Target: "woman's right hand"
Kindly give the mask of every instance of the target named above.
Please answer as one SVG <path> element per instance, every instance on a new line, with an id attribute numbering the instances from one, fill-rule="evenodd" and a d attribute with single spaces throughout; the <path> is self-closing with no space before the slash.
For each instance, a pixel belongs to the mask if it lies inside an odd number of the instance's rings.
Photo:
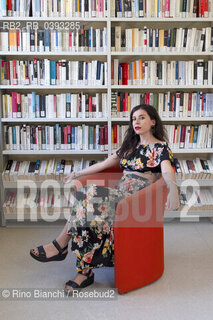
<path id="1" fill-rule="evenodd" d="M 76 178 L 75 176 L 75 172 L 73 172 L 69 174 L 62 178 L 62 182 L 66 184 L 67 183 L 68 183 L 72 180 Z"/>

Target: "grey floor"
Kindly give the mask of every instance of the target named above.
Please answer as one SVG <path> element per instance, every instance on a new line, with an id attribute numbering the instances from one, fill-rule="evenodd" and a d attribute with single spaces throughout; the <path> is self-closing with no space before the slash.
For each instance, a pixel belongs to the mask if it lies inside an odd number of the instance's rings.
<path id="1" fill-rule="evenodd" d="M 133 319 L 165 320 L 165 316 L 168 320 L 179 319 L 196 319 L 209 320 L 213 318 L 213 225 L 207 218 L 198 222 L 182 222 L 175 220 L 165 224 L 165 271 L 163 276 L 152 284 L 124 295 L 115 295 L 115 299 L 89 300 L 84 299 L 66 300 L 31 301 L 26 299 L 17 301 L 0 298 L 0 319 L 30 320 L 39 319 L 63 320 L 88 319 Z M 25 288 L 63 288 L 65 282 L 73 277 L 75 273 L 75 259 L 71 252 L 63 262 L 54 262 L 43 264 L 32 259 L 29 255 L 29 249 L 37 245 L 48 242 L 55 237 L 62 226 L 48 226 L 9 227 L 0 229 L 0 288 L 17 288 L 21 290 Z M 91 290 L 98 289 L 107 290 L 114 287 L 114 268 L 103 268 L 95 270 L 95 282 L 90 288 Z M 130 272 L 134 272 L 134 265 L 130 263 Z"/>

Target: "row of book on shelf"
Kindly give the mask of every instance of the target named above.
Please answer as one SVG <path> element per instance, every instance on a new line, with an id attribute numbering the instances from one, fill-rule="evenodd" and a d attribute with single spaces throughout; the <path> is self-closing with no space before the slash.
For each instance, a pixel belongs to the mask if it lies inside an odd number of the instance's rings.
<path id="1" fill-rule="evenodd" d="M 1 29 L 0 36 L 0 51 L 7 52 L 46 52 L 44 53 L 53 52 L 107 52 L 107 28 L 105 27 L 101 29 L 97 28 L 95 29 L 92 27 L 85 29 L 83 25 L 81 27 L 80 24 L 78 28 L 70 29 L 41 29 L 26 28 Z"/>
<path id="2" fill-rule="evenodd" d="M 57 213 L 61 214 L 66 213 L 71 213 L 73 204 L 73 196 L 71 192 L 64 194 L 56 194 L 50 190 L 43 194 L 38 190 L 36 194 L 34 199 L 32 199 L 32 195 L 30 195 L 30 192 L 21 193 L 17 193 L 13 191 L 7 191 L 4 202 L 3 206 L 3 210 L 4 214 L 18 214 L 17 218 L 23 219 L 23 213 L 27 214 L 50 213 Z M 53 217 L 45 217 L 46 222 Z M 30 217 L 35 219 L 36 219 L 35 215 Z"/>
<path id="3" fill-rule="evenodd" d="M 80 160 L 73 160 L 55 159 L 45 160 L 27 161 L 8 160 L 5 166 L 3 171 L 2 176 L 3 181 L 16 181 L 19 179 L 29 179 L 37 181 L 42 181 L 46 179 L 54 179 L 60 181 L 62 177 L 66 176 L 72 172 L 77 172 L 98 162 L 95 160 L 87 160 L 82 157 Z"/>
<path id="4" fill-rule="evenodd" d="M 45 118 L 49 119 L 58 118 L 64 119 L 65 118 L 100 118 L 107 117 L 107 93 L 97 93 L 93 95 L 89 94 L 80 93 L 76 94 L 67 93 L 57 94 L 37 94 L 33 91 L 32 93 L 23 94 L 15 92 L 10 93 L 2 95 L 2 112 L 3 118 L 23 118 L 28 119 L 41 118 Z"/>
<path id="5" fill-rule="evenodd" d="M 53 179 L 58 181 L 62 180 L 60 179 L 74 171 L 75 172 L 79 171 L 97 162 L 98 161 L 92 160 L 86 160 L 82 157 L 81 160 L 63 160 L 53 158 L 48 160 L 25 161 L 13 160 L 11 159 L 6 162 L 4 168 L 2 175 L 2 181 L 16 181 L 20 179 L 28 180 L 28 179 L 41 182 L 47 179 Z M 174 165 L 176 174 L 176 178 L 181 180 L 186 179 L 198 179 L 200 180 L 213 179 L 213 162 L 209 159 L 202 159 L 198 157 L 190 160 L 186 159 L 180 159 L 174 158 Z"/>
<path id="6" fill-rule="evenodd" d="M 46 59 L 40 59 L 35 58 L 32 60 L 16 60 L 14 59 L 9 61 L 1 60 L 1 84 L 4 85 L 90 85 L 94 86 L 107 85 L 107 62 L 102 62 L 97 60 L 93 60 L 88 62 L 82 61 L 68 61 L 64 59 L 57 61 Z M 213 60 L 205 61 L 201 59 L 193 61 L 169 61 L 164 60 L 160 62 L 152 61 L 145 61 L 141 59 L 131 62 L 125 62 L 119 63 L 118 59 L 111 60 L 111 84 L 114 85 L 199 85 L 207 85 L 209 86 L 213 84 Z"/>
<path id="7" fill-rule="evenodd" d="M 34 91 L 30 93 L 23 94 L 13 91 L 9 93 L 2 94 L 2 118 L 25 118 L 29 119 L 44 118 L 51 119 L 58 118 L 62 119 L 69 118 L 104 118 L 108 116 L 107 109 L 107 93 L 97 93 L 92 95 L 85 93 L 65 93 L 53 95 L 54 94 L 38 94 Z M 112 118 L 128 118 L 133 107 L 140 104 L 148 104 L 153 106 L 157 109 L 159 114 L 162 119 L 167 118 L 180 118 L 178 119 L 213 117 L 213 93 L 204 93 L 200 91 L 194 92 L 177 92 L 155 93 L 134 93 L 113 91 L 111 95 L 111 112 Z"/>
<path id="8" fill-rule="evenodd" d="M 150 61 L 145 61 L 142 59 L 130 62 L 124 62 L 120 63 L 118 58 L 111 61 L 111 84 L 114 85 L 183 85 L 209 85 L 209 86 L 213 84 L 213 60 L 205 61 L 204 59 L 200 59 L 189 61 L 168 61 L 164 60 L 160 62 L 154 60 Z"/>
<path id="9" fill-rule="evenodd" d="M 23 125 L 9 126 L 4 126 L 5 146 L 6 150 L 76 150 L 85 150 L 108 151 L 108 126 L 96 124 L 97 125 L 89 125 L 83 124 L 78 126 L 74 125 L 63 125 L 59 124 L 51 125 L 31 125 L 21 124 Z"/>
<path id="10" fill-rule="evenodd" d="M 177 92 L 155 93 L 136 93 L 122 92 L 112 91 L 111 96 L 111 110 L 112 118 L 124 117 L 128 118 L 133 107 L 140 104 L 148 104 L 154 106 L 157 110 L 159 114 L 162 119 L 166 118 L 183 119 L 190 118 L 194 118 L 213 117 L 213 93 L 204 93 L 200 91 L 194 92 L 185 92 L 181 91 Z"/>
<path id="11" fill-rule="evenodd" d="M 35 58 L 32 60 L 15 60 L 15 59 L 8 61 L 4 60 L 0 60 L 1 66 L 1 84 L 4 85 L 85 85 L 98 86 L 107 84 L 107 62 L 102 62 L 97 60 L 87 61 L 70 61 L 63 59 L 56 61 L 45 59 L 40 59 Z"/>
<path id="12" fill-rule="evenodd" d="M 68 30 L 64 29 L 35 29 L 29 28 L 15 29 L 1 29 L 0 36 L 0 51 L 7 52 L 65 52 L 63 51 L 72 52 L 107 52 L 107 28 L 99 29 L 95 29 L 92 27 L 85 30 L 83 25 L 78 28 Z M 136 28 L 130 29 L 121 29 L 121 26 L 111 27 L 111 51 L 123 51 L 127 52 L 131 51 L 144 52 L 158 51 L 167 52 L 185 52 L 189 53 L 206 52 L 213 52 L 213 27 L 205 27 L 201 29 L 193 28 L 184 28 L 156 29 L 144 27 L 143 29 Z"/>
<path id="13" fill-rule="evenodd" d="M 198 17 L 207 18 L 213 16 L 213 0 L 112 0 L 111 3 L 111 17 L 123 18 L 121 17 L 129 18 L 189 18 L 194 18 Z"/>
<path id="14" fill-rule="evenodd" d="M 181 180 L 186 179 L 212 179 L 213 177 L 213 164 L 211 160 L 209 159 L 201 159 L 198 157 L 195 159 L 190 159 L 192 160 L 184 159 L 180 159 L 174 158 L 174 163 L 176 175 L 176 178 Z"/>
<path id="15" fill-rule="evenodd" d="M 78 126 L 57 124 L 53 125 L 29 125 L 24 124 L 20 125 L 3 125 L 5 148 L 8 150 L 91 150 L 108 151 L 108 125 L 89 125 L 83 124 Z M 177 150 L 180 149 L 200 149 L 205 150 L 213 148 L 213 124 L 191 125 L 165 125 L 170 143 L 170 147 Z M 128 125 L 122 125 L 112 124 L 111 137 L 112 149 L 115 149 L 123 140 Z"/>
<path id="16" fill-rule="evenodd" d="M 0 16 L 19 17 L 59 17 L 76 18 L 80 17 L 85 18 L 102 18 L 107 17 L 108 4 L 108 0 L 75 0 L 77 1 L 69 0 L 2 0 L 0 3 Z"/>
<path id="17" fill-rule="evenodd" d="M 3 206 L 3 210 L 4 214 L 14 214 L 19 213 L 28 213 L 57 212 L 57 208 L 61 214 L 65 208 L 69 210 L 66 211 L 71 213 L 73 205 L 73 196 L 71 192 L 65 194 L 61 193 L 54 193 L 54 191 L 50 190 L 44 193 L 39 190 L 38 189 L 34 199 L 32 201 L 32 195 L 30 195 L 30 192 L 20 193 L 13 191 L 7 191 L 6 193 L 5 200 Z M 213 210 L 213 204 L 211 192 L 208 188 L 203 188 L 198 191 L 194 189 L 192 192 L 189 188 L 185 191 L 178 189 L 179 193 L 180 204 L 179 211 L 184 208 L 188 207 L 189 201 L 193 195 L 194 200 L 195 199 L 193 204 L 188 208 L 193 211 L 204 210 Z"/>
<path id="18" fill-rule="evenodd" d="M 209 149 L 213 148 L 213 124 L 204 124 L 200 125 L 164 125 L 167 130 L 171 148 L 175 149 L 177 148 L 181 149 L 185 148 L 188 149 L 188 148 L 193 150 L 194 149 Z"/>
<path id="19" fill-rule="evenodd" d="M 0 6 L 0 16 L 21 17 L 70 17 L 68 18 L 77 17 L 82 17 L 86 18 L 95 17 L 100 18 L 107 17 L 107 13 L 109 2 L 106 0 L 43 0 L 2 0 Z M 183 18 L 198 17 L 202 17 L 207 18 L 213 16 L 213 4 L 212 0 L 111 0 L 110 13 L 111 17 L 116 17 L 120 18 L 124 17 L 129 18 L 139 17 L 156 18 L 162 18 L 179 17 Z"/>
<path id="20" fill-rule="evenodd" d="M 183 207 L 187 206 L 188 208 L 189 204 L 189 200 L 193 197 L 194 201 L 193 205 L 190 206 L 190 210 L 196 211 L 201 210 L 211 210 L 213 209 L 213 205 L 212 194 L 209 188 L 203 188 L 198 191 L 199 190 L 195 190 L 191 191 L 188 187 L 186 191 L 184 191 L 179 189 L 180 208 L 179 209 L 180 211 Z"/>
<path id="21" fill-rule="evenodd" d="M 135 27 L 136 28 L 128 28 L 124 29 L 120 26 L 116 26 L 111 28 L 111 50 L 117 52 L 121 51 L 130 52 L 130 51 L 137 52 L 178 52 L 196 53 L 199 52 L 213 52 L 213 27 L 193 28 L 171 28 L 167 29 L 159 28 L 148 28 L 144 25 L 143 29 Z"/>
<path id="22" fill-rule="evenodd" d="M 190 149 L 193 153 L 193 149 L 200 149 L 205 150 L 213 148 L 213 124 L 191 125 L 184 125 L 181 124 L 177 125 L 165 125 L 165 129 L 167 130 L 168 136 L 169 145 L 172 150 Z M 124 139 L 125 133 L 129 125 L 122 125 L 112 124 L 111 137 L 112 149 L 115 150 L 121 144 Z"/>

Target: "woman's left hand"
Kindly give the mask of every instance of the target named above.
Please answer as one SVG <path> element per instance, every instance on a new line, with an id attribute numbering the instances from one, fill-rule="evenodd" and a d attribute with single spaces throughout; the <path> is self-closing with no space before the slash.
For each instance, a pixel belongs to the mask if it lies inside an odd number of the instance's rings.
<path id="1" fill-rule="evenodd" d="M 167 198 L 166 206 L 166 210 L 167 210 L 171 211 L 176 210 L 178 209 L 180 205 L 179 196 L 177 191 L 175 192 L 169 191 Z"/>

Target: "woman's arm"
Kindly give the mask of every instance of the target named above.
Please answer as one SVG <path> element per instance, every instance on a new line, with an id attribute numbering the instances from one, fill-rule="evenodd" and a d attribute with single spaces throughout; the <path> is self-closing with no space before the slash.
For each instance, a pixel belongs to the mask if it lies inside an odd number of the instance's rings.
<path id="1" fill-rule="evenodd" d="M 104 170 L 115 166 L 119 164 L 120 160 L 120 158 L 114 152 L 114 154 L 110 156 L 106 159 L 105 160 L 88 167 L 78 172 L 73 172 L 65 177 L 63 180 L 64 183 L 68 183 L 69 182 L 73 179 L 77 178 L 84 175 L 97 173 Z"/>
<path id="2" fill-rule="evenodd" d="M 161 162 L 161 169 L 162 175 L 169 189 L 169 193 L 168 193 L 166 209 L 169 210 L 177 210 L 180 205 L 178 190 L 176 180 L 175 173 L 173 169 L 169 160 L 165 160 Z"/>

